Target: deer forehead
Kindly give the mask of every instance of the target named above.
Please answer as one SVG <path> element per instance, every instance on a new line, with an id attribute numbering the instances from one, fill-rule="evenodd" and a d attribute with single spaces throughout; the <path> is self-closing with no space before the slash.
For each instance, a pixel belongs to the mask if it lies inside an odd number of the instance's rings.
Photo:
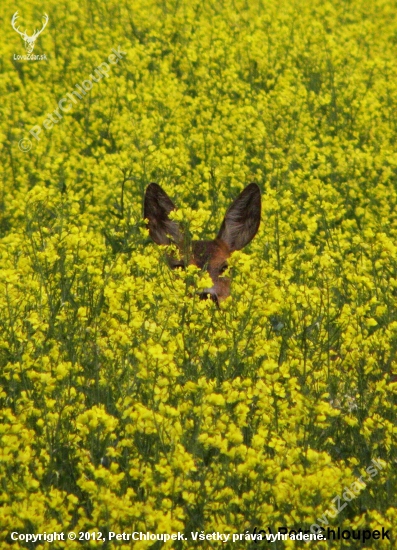
<path id="1" fill-rule="evenodd" d="M 209 269 L 216 269 L 221 267 L 230 255 L 230 249 L 223 241 L 216 240 L 212 241 L 192 241 L 192 263 L 196 265 L 200 268 L 203 268 L 206 264 Z"/>

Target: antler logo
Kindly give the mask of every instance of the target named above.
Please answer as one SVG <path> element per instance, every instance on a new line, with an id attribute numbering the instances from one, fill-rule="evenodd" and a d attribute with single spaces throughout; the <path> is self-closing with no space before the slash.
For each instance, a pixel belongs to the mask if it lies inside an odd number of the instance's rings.
<path id="1" fill-rule="evenodd" d="M 25 29 L 25 32 L 21 32 L 18 27 L 15 26 L 18 17 L 18 10 L 13 16 L 11 22 L 12 26 L 17 33 L 20 34 L 24 41 L 26 50 L 29 54 L 33 52 L 36 40 L 41 33 L 42 33 L 48 22 L 49 18 L 47 14 L 44 14 L 43 19 L 44 17 L 44 22 L 42 28 L 38 32 L 35 28 L 33 35 L 29 36 Z"/>

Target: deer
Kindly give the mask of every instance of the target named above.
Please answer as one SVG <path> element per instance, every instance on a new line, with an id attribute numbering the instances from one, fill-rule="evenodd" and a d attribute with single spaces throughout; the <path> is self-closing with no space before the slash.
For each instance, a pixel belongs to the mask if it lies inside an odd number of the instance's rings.
<path id="1" fill-rule="evenodd" d="M 261 193 L 259 187 L 256 183 L 251 183 L 240 193 L 227 210 L 219 231 L 214 240 L 193 240 L 190 244 L 190 250 L 186 250 L 185 237 L 182 230 L 177 222 L 169 218 L 169 214 L 177 208 L 161 186 L 155 183 L 150 183 L 146 189 L 144 200 L 144 215 L 151 239 L 158 245 L 169 245 L 174 244 L 179 252 L 179 260 L 175 255 L 166 254 L 167 263 L 171 269 L 185 268 L 186 264 L 193 265 L 208 272 L 213 283 L 211 287 L 203 289 L 199 294 L 200 299 L 211 299 L 219 308 L 219 303 L 230 295 L 230 278 L 223 275 L 228 267 L 227 261 L 233 252 L 244 248 L 255 236 L 259 228 L 261 215 Z"/>
<path id="2" fill-rule="evenodd" d="M 17 33 L 21 35 L 25 43 L 25 47 L 28 54 L 32 53 L 34 49 L 36 39 L 42 33 L 46 26 L 48 22 L 49 18 L 45 13 L 43 17 L 45 21 L 41 29 L 36 32 L 36 28 L 32 36 L 27 35 L 27 31 L 21 32 L 17 26 L 16 28 L 16 20 L 19 18 L 18 11 L 13 15 L 11 22 L 12 26 Z"/>

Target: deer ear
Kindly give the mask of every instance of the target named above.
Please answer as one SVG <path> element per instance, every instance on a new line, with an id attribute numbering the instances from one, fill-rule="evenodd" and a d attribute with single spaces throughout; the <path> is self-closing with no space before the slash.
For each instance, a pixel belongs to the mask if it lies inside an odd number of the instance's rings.
<path id="1" fill-rule="evenodd" d="M 251 183 L 242 191 L 229 208 L 226 214 L 219 232 L 217 238 L 222 240 L 227 244 L 231 251 L 240 250 L 250 242 L 256 234 L 259 227 L 261 214 L 261 195 L 260 190 L 257 184 Z"/>
<path id="2" fill-rule="evenodd" d="M 149 234 L 155 243 L 163 245 L 173 242 L 179 242 L 180 238 L 180 234 L 177 222 L 170 220 L 168 214 L 175 209 L 175 206 L 163 189 L 157 183 L 150 183 L 145 192 L 144 205 L 144 218 L 148 219 Z"/>

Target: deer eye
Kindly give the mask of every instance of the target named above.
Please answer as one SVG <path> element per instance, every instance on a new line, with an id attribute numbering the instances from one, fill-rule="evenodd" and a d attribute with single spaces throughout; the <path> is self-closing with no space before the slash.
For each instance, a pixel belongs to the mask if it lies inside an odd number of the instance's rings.
<path id="1" fill-rule="evenodd" d="M 174 270 L 179 268 L 183 270 L 185 269 L 185 265 L 182 263 L 174 263 L 170 265 L 170 267 L 173 271 Z"/>
<path id="2" fill-rule="evenodd" d="M 223 274 L 226 270 L 228 268 L 228 264 L 226 263 L 222 265 L 219 270 L 219 274 Z"/>

